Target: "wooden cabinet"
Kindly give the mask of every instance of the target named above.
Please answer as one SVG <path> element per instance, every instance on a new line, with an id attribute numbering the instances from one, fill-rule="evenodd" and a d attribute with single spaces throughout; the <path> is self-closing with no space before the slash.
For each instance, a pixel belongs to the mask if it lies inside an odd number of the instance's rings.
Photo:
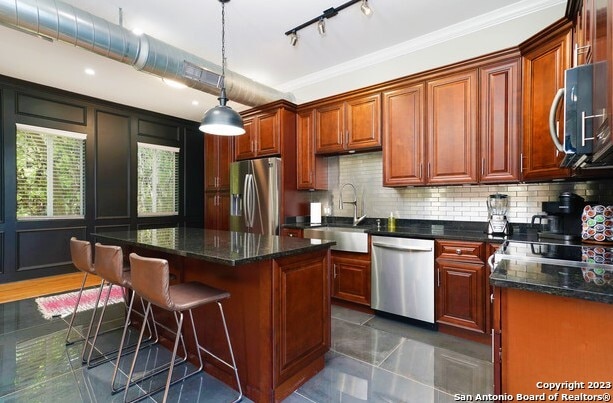
<path id="1" fill-rule="evenodd" d="M 205 205 L 205 215 L 204 222 L 205 228 L 224 230 L 229 230 L 229 216 L 230 212 L 229 203 L 230 198 L 229 193 L 229 168 L 232 161 L 232 140 L 227 137 L 218 136 L 207 134 L 205 136 Z"/>
<path id="2" fill-rule="evenodd" d="M 564 71 L 571 66 L 571 55 L 572 35 L 570 23 L 561 21 L 521 45 L 523 65 L 523 140 L 521 168 L 523 179 L 529 181 L 567 178 L 570 174 L 570 169 L 560 168 L 560 164 L 563 158 L 563 154 L 557 151 L 550 136 L 549 125 L 549 117 L 551 105 L 557 90 L 564 87 Z M 564 131 L 564 118 L 561 106 L 557 112 L 557 124 L 560 140 Z"/>
<path id="3" fill-rule="evenodd" d="M 436 321 L 440 325 L 456 328 L 481 335 L 488 334 L 486 316 L 486 288 L 488 276 L 483 259 L 485 244 L 480 242 L 448 241 L 436 241 L 436 270 L 437 274 L 436 307 Z"/>
<path id="4" fill-rule="evenodd" d="M 229 167 L 232 160 L 232 140 L 227 137 L 205 134 L 205 191 L 216 191 L 229 189 Z"/>
<path id="5" fill-rule="evenodd" d="M 381 95 L 377 93 L 315 106 L 315 149 L 317 154 L 334 154 L 361 150 L 376 149 L 381 148 Z"/>
<path id="6" fill-rule="evenodd" d="M 519 163 L 520 133 L 520 99 L 521 89 L 520 60 L 515 58 L 479 67 L 479 110 L 480 168 L 479 183 L 488 183 L 515 182 L 520 181 Z"/>
<path id="7" fill-rule="evenodd" d="M 327 161 L 325 157 L 315 155 L 315 133 L 314 129 L 315 111 L 312 109 L 297 112 L 296 137 L 297 135 L 297 188 L 304 190 L 326 190 L 328 185 L 327 174 Z"/>
<path id="8" fill-rule="evenodd" d="M 332 264 L 332 297 L 338 299 L 363 305 L 370 307 L 371 269 L 370 254 L 353 253 L 337 251 L 333 251 L 331 260 Z"/>
<path id="9" fill-rule="evenodd" d="M 430 80 L 426 83 L 427 101 L 427 139 L 428 149 L 427 182 L 434 185 L 447 184 L 459 184 L 478 183 L 477 169 L 477 99 L 478 81 L 476 68 L 457 73 L 445 75 L 441 77 Z"/>
<path id="10" fill-rule="evenodd" d="M 424 83 L 409 83 L 401 88 L 383 92 L 383 186 L 403 186 L 425 184 L 424 164 L 425 160 L 425 138 L 424 133 L 425 121 L 425 97 Z"/>
<path id="11" fill-rule="evenodd" d="M 280 110 L 276 108 L 259 112 L 254 115 L 248 115 L 243 118 L 244 125 L 246 132 L 244 135 L 236 137 L 235 144 L 235 159 L 238 160 L 250 159 L 260 157 L 277 155 L 281 155 L 281 125 Z"/>
<path id="12" fill-rule="evenodd" d="M 424 82 L 414 81 L 383 92 L 383 186 L 396 186 L 515 182 L 519 181 L 519 159 L 520 93 L 521 89 L 519 53 L 506 51 L 502 54 L 493 56 L 462 71 L 444 69 Z"/>
<path id="13" fill-rule="evenodd" d="M 298 228 L 282 228 L 281 233 L 282 236 L 301 238 L 303 237 L 303 230 Z"/>
<path id="14" fill-rule="evenodd" d="M 224 192 L 205 192 L 205 228 L 210 229 L 229 230 L 230 199 L 230 194 L 226 191 Z"/>

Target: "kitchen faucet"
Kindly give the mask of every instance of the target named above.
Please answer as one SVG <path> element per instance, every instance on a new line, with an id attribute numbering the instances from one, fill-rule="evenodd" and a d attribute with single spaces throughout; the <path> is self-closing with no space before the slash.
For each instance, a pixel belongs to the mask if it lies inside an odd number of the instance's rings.
<path id="1" fill-rule="evenodd" d="M 353 204 L 353 226 L 356 226 L 367 217 L 365 213 L 362 217 L 357 218 L 357 196 L 356 189 L 354 185 L 350 183 L 346 183 L 341 186 L 339 200 L 339 209 L 343 209 L 344 204 Z M 344 202 L 343 199 L 343 190 L 346 186 L 350 186 L 353 190 L 354 201 Z"/>

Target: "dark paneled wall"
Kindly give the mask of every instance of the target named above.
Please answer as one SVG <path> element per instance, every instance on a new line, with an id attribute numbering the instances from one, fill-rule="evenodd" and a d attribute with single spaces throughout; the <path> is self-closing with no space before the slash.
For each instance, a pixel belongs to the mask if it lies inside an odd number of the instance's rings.
<path id="1" fill-rule="evenodd" d="M 204 139 L 198 130 L 196 123 L 91 98 L 6 77 L 0 75 L 0 149 L 3 157 L 0 161 L 0 282 L 7 282 L 73 271 L 68 242 L 71 236 L 92 239 L 91 234 L 96 231 L 122 230 L 160 226 L 203 226 Z M 87 133 L 86 148 L 86 213 L 84 219 L 64 219 L 16 221 L 15 137 L 17 123 L 83 133 Z M 178 216 L 137 218 L 137 141 L 180 147 L 180 210 Z"/>

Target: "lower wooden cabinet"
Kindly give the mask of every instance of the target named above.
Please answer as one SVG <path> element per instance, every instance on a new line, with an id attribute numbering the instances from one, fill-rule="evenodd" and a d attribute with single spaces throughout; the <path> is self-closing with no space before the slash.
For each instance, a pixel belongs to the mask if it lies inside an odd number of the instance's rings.
<path id="1" fill-rule="evenodd" d="M 484 262 L 485 244 L 480 242 L 448 241 L 436 241 L 436 272 L 437 276 L 436 299 L 436 320 L 437 324 L 480 335 L 485 335 L 489 333 L 487 315 L 489 311 L 486 306 L 487 297 L 489 275 Z"/>
<path id="2" fill-rule="evenodd" d="M 303 237 L 303 230 L 299 228 L 282 228 L 281 231 L 281 236 L 285 236 L 301 238 Z"/>
<path id="3" fill-rule="evenodd" d="M 229 230 L 230 199 L 230 194 L 226 192 L 205 192 L 205 228 L 210 229 L 225 230 Z"/>
<path id="4" fill-rule="evenodd" d="M 332 297 L 338 299 L 363 305 L 370 307 L 371 273 L 371 265 L 370 254 L 354 253 L 347 252 L 333 251 L 331 260 L 332 264 Z"/>

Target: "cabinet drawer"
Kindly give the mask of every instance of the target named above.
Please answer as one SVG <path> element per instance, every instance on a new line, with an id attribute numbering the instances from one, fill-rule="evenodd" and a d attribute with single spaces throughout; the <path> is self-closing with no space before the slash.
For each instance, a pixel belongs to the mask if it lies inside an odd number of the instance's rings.
<path id="1" fill-rule="evenodd" d="M 303 237 L 303 233 L 302 229 L 296 228 L 282 228 L 281 234 L 284 236 L 294 237 L 301 238 Z"/>
<path id="2" fill-rule="evenodd" d="M 443 258 L 453 260 L 483 262 L 482 257 L 485 244 L 481 242 L 451 241 L 437 241 L 437 258 Z"/>

